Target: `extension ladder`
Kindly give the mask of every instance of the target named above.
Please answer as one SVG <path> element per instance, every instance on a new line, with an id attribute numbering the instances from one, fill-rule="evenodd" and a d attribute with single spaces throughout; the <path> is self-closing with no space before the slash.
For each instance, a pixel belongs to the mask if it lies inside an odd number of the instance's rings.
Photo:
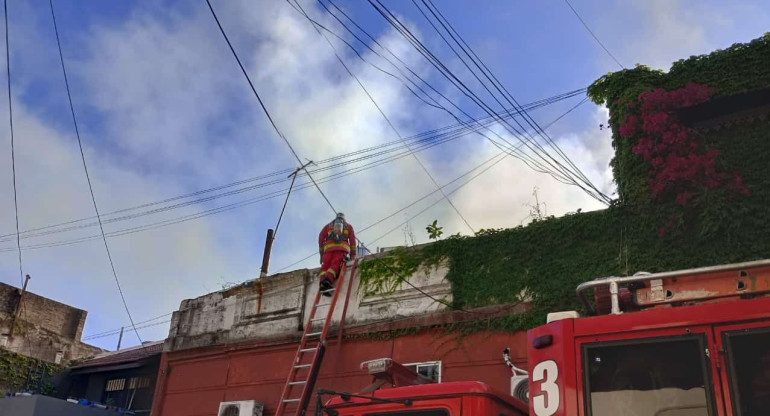
<path id="1" fill-rule="evenodd" d="M 326 347 L 326 340 L 339 294 L 345 280 L 347 272 L 347 261 L 341 267 L 339 278 L 333 288 L 323 291 L 319 290 L 315 297 L 302 337 L 290 369 L 275 416 L 293 415 L 298 416 L 304 415 L 310 401 Z M 350 278 L 352 282 L 356 267 L 357 259 L 353 264 L 352 272 Z M 323 322 L 322 328 L 318 329 L 317 323 Z M 322 294 L 331 293 L 331 298 Z M 324 313 L 323 308 L 328 308 Z M 348 293 L 351 288 L 349 284 Z M 319 308 L 323 309 L 319 313 Z M 341 324 L 340 331 L 343 329 Z"/>

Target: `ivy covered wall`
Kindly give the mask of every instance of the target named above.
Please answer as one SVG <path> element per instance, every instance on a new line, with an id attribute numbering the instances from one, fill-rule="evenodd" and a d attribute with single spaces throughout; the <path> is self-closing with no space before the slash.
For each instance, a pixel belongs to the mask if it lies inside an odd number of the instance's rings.
<path id="1" fill-rule="evenodd" d="M 14 353 L 5 349 L 0 349 L 0 394 L 13 393 L 23 390 L 33 390 L 42 394 L 50 394 L 54 392 L 54 387 L 52 382 L 52 378 L 62 373 L 63 367 L 44 361 L 27 357 L 23 355 Z"/>
<path id="2" fill-rule="evenodd" d="M 454 307 L 465 308 L 520 301 L 523 295 L 532 300 L 533 307 L 528 313 L 457 325 L 462 331 L 527 329 L 544 323 L 547 311 L 581 309 L 574 294 L 577 284 L 599 277 L 632 274 L 638 271 L 654 272 L 770 258 L 770 171 L 767 157 L 770 153 L 770 121 L 765 117 L 702 133 L 697 140 L 704 149 L 720 149 L 715 159 L 719 169 L 739 173 L 747 192 L 737 195 L 706 187 L 686 204 L 670 201 L 654 202 L 650 196 L 650 170 L 643 157 L 633 151 L 637 138 L 620 136 L 619 128 L 629 115 L 636 111 L 640 93 L 662 88 L 665 92 L 680 89 L 693 82 L 713 89 L 712 97 L 721 97 L 770 87 L 770 38 L 769 34 L 748 44 L 735 45 L 729 49 L 676 62 L 669 73 L 651 70 L 643 66 L 606 75 L 589 87 L 589 95 L 595 102 L 609 106 L 616 154 L 612 164 L 621 199 L 604 211 L 576 213 L 534 222 L 525 227 L 484 231 L 473 237 L 453 237 L 416 249 L 398 250 L 390 258 L 366 261 L 360 268 L 364 291 L 387 292 L 399 278 L 392 271 L 406 277 L 420 265 L 447 261 L 449 268 L 447 279 L 452 283 Z"/>

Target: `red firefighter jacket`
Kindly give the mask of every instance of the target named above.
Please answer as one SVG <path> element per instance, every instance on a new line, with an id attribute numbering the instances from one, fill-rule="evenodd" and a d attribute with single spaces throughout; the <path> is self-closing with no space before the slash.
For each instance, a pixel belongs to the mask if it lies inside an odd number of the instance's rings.
<path id="1" fill-rule="evenodd" d="M 347 253 L 351 253 L 352 257 L 356 255 L 356 241 L 353 227 L 346 222 L 341 235 L 334 235 L 333 222 L 326 225 L 321 231 L 319 235 L 319 251 L 322 253 L 328 251 L 342 251 Z"/>

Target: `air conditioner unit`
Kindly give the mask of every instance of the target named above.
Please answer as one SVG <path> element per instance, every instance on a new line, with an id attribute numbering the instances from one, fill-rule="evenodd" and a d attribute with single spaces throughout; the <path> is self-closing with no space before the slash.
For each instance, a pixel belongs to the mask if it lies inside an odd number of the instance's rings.
<path id="1" fill-rule="evenodd" d="M 263 412 L 263 404 L 253 400 L 248 400 L 246 401 L 239 401 L 221 402 L 219 409 L 218 416 L 262 416 Z"/>
<path id="2" fill-rule="evenodd" d="M 529 395 L 528 386 L 528 375 L 514 375 L 511 379 L 511 395 L 520 401 L 524 403 L 528 403 Z"/>

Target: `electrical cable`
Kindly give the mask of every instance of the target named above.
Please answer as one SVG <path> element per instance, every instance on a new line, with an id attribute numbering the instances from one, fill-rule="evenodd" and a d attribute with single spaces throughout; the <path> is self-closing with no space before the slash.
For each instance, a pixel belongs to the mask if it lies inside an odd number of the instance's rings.
<path id="1" fill-rule="evenodd" d="M 303 162 L 289 141 L 282 133 L 276 124 L 255 88 L 237 53 L 230 41 L 211 4 L 210 0 L 205 0 L 217 25 L 222 35 L 229 47 L 252 91 L 259 103 L 262 109 L 278 136 L 282 138 L 299 164 L 302 166 Z M 336 213 L 336 210 L 330 201 L 306 169 L 306 172 L 309 178 L 313 183 L 332 211 Z"/>
<path id="2" fill-rule="evenodd" d="M 92 202 L 99 224 L 100 231 L 112 272 L 114 278 L 124 307 L 140 345 L 142 345 L 143 341 L 136 328 L 121 286 L 111 254 L 102 223 L 88 170 L 74 109 L 63 56 L 60 38 L 53 5 L 52 0 L 49 1 L 56 37 L 60 60 L 64 78 L 68 100 L 83 166 L 89 189 Z"/>
<path id="3" fill-rule="evenodd" d="M 4 0 L 5 39 L 6 53 L 7 85 L 9 113 L 10 136 L 10 140 L 12 167 L 12 176 L 14 203 L 14 208 L 16 232 L 16 239 L 18 251 L 18 260 L 20 281 L 23 287 L 24 281 L 22 261 L 22 255 L 19 234 L 19 226 L 18 203 L 16 177 L 15 149 L 13 120 L 13 116 L 12 97 L 10 64 L 9 35 L 7 0 Z"/>
<path id="4" fill-rule="evenodd" d="M 144 321 L 136 322 L 136 325 L 139 325 L 154 321 L 165 317 L 173 314 L 173 312 L 172 312 L 157 316 L 156 317 L 145 320 Z M 118 329 L 109 330 L 91 334 L 85 335 L 82 337 L 83 339 L 90 338 L 95 336 L 104 334 L 110 332 L 119 331 L 120 329 L 121 328 L 116 328 Z M 122 327 L 129 326 L 130 326 L 130 324 L 126 325 Z"/>
<path id="5" fill-rule="evenodd" d="M 411 43 L 420 54 L 424 57 L 451 83 L 460 90 L 460 92 L 490 115 L 496 117 L 500 124 L 504 127 L 525 146 L 546 163 L 557 170 L 548 172 L 559 181 L 560 175 L 557 171 L 561 170 L 547 159 L 546 155 L 540 154 L 530 143 L 528 138 L 521 139 L 521 132 L 511 125 L 503 121 L 498 114 L 487 105 L 431 52 L 416 37 L 407 27 L 396 18 L 394 14 L 387 9 L 380 1 L 376 2 L 383 8 L 381 9 L 371 0 L 368 2 L 400 33 Z M 571 183 L 580 187 L 572 178 Z M 507 140 L 498 135 L 504 141 L 512 146 Z M 569 180 L 566 176 L 564 179 Z"/>
<path id="6" fill-rule="evenodd" d="M 97 336 L 93 336 L 87 337 L 82 338 L 82 341 L 89 341 L 93 340 L 107 337 L 117 335 L 120 333 L 120 328 L 119 330 L 108 333 L 101 334 Z M 143 329 L 160 325 L 171 322 L 171 320 L 166 320 L 164 321 L 156 322 L 156 323 L 139 326 L 135 329 Z"/>
<path id="7" fill-rule="evenodd" d="M 253 190 L 259 188 L 285 182 L 285 178 L 263 182 L 212 196 L 139 213 L 113 218 L 105 219 L 105 217 L 116 214 L 159 205 L 170 202 L 224 189 L 291 172 L 293 169 L 284 169 L 275 172 L 181 195 L 101 214 L 104 224 L 127 220 L 180 208 L 190 205 Z M 377 157 L 406 147 L 402 145 L 397 145 L 401 142 L 397 140 L 337 156 L 313 163 L 319 165 L 324 165 L 348 157 L 368 152 L 369 155 L 327 166 L 312 172 L 317 172 L 343 166 L 352 163 L 363 161 L 371 157 Z M 441 144 L 443 139 L 450 140 L 456 137 L 460 133 L 472 129 L 477 132 L 478 127 L 471 127 L 458 123 L 414 135 L 409 138 L 421 146 L 417 151 L 426 149 L 430 143 Z M 95 226 L 97 222 L 62 228 L 56 228 L 91 220 L 97 217 L 88 217 L 80 219 L 67 221 L 21 231 L 22 239 L 35 236 L 36 237 Z M 533 102 L 524 106 L 529 109 L 535 109 L 548 105 L 582 94 L 585 90 L 584 88 Z M 490 117 L 475 120 L 482 128 L 487 127 L 495 122 Z M 0 236 L 0 242 L 13 240 L 19 234 L 11 233 Z M 377 152 L 377 150 L 388 147 L 392 149 Z M 53 228 L 57 230 L 47 231 Z"/>
<path id="8" fill-rule="evenodd" d="M 540 127 L 537 122 L 519 109 L 520 105 L 500 82 L 472 49 L 453 28 L 443 15 L 438 10 L 434 11 L 425 0 L 421 1 L 436 20 L 472 62 L 492 84 L 508 103 L 515 109 L 522 119 L 548 142 L 572 169 L 567 168 L 554 158 L 549 156 L 558 166 L 573 175 L 600 196 L 599 201 L 609 205 L 609 198 L 602 194 L 548 135 Z M 487 86 L 485 82 L 479 77 L 420 7 L 416 0 L 412 0 L 414 5 L 474 77 L 504 110 L 505 106 Z M 523 134 L 529 137 L 531 143 L 538 147 L 544 154 L 548 154 L 547 150 L 541 145 L 536 140 L 516 118 L 512 119 L 522 130 Z M 507 92 L 508 96 L 502 91 L 501 87 Z M 435 8 L 431 0 L 430 4 Z"/>
<path id="9" fill-rule="evenodd" d="M 584 27 L 601 47 L 615 62 L 622 70 L 627 68 L 621 64 L 615 56 L 611 53 L 594 33 L 582 18 L 580 15 L 568 0 L 565 0 L 565 2 Z"/>
<path id="10" fill-rule="evenodd" d="M 605 203 L 609 203 L 610 199 L 595 187 L 587 177 L 567 155 L 562 150 L 558 145 L 520 105 L 513 96 L 481 59 L 434 4 L 431 0 L 422 0 L 422 2 L 429 11 L 465 54 L 470 58 L 473 63 L 492 84 L 495 89 L 500 93 L 510 106 L 512 106 L 526 123 L 535 130 L 535 132 L 545 138 L 546 142 L 569 164 L 575 174 L 587 185 L 606 200 Z M 506 106 L 499 101 L 485 85 L 485 88 L 495 99 L 502 108 Z M 461 60 L 463 58 L 447 43 Z M 418 4 L 413 0 L 416 7 L 420 9 Z M 476 75 L 476 79 L 483 84 L 483 83 Z M 420 10 L 423 16 L 428 17 Z M 516 122 L 523 128 L 520 123 Z M 437 30 L 436 26 L 432 26 Z"/>
<path id="11" fill-rule="evenodd" d="M 286 194 L 282 191 L 276 191 L 268 194 L 184 216 L 144 225 L 115 231 L 107 233 L 107 236 L 114 236 L 132 234 L 136 232 L 149 230 L 188 221 L 226 211 Z M 323 183 L 366 170 L 409 155 L 409 152 L 403 152 L 390 158 L 373 162 L 350 170 L 325 177 L 320 180 Z M 192 203 L 210 200 L 219 196 L 213 196 L 164 208 L 117 218 L 109 219 L 102 222 L 107 223 L 144 216 L 153 213 L 160 212 L 183 206 L 191 205 Z M 62 246 L 91 240 L 100 236 L 94 234 L 93 236 L 42 244 L 22 246 L 22 250 Z M 69 227 L 60 231 L 83 228 L 92 224 L 85 224 L 80 226 Z M 441 143 L 435 142 L 422 146 L 418 151 Z M 244 190 L 235 190 L 220 195 L 240 193 Z M 55 230 L 38 234 L 39 235 L 55 233 L 59 231 Z M 1 248 L 0 252 L 9 252 L 9 248 Z M 450 140 L 459 135 L 455 134 L 445 139 Z M 300 185 L 297 189 L 304 189 L 308 186 Z"/>
<path id="12" fill-rule="evenodd" d="M 442 194 L 444 198 L 465 224 L 470 229 L 473 234 L 475 230 L 469 223 L 452 201 L 446 196 L 438 183 L 419 157 L 412 151 L 404 137 L 385 113 L 358 77 L 354 74 L 341 57 L 333 44 L 323 32 L 315 26 L 310 18 L 299 3 L 295 0 L 296 4 L 311 23 L 316 31 L 323 37 L 332 49 L 337 59 L 347 72 L 357 83 L 390 127 L 407 147 L 411 154 L 434 185 Z M 292 0 L 286 0 L 289 2 Z"/>
<path id="13" fill-rule="evenodd" d="M 463 94 L 474 102 L 490 115 L 499 115 L 475 95 L 471 89 L 469 88 L 431 52 L 411 32 L 391 11 L 378 0 L 376 5 L 372 0 L 369 0 L 370 5 L 379 13 L 398 31 L 446 78 L 459 89 Z M 546 152 L 543 154 L 534 149 L 527 139 L 519 137 L 522 133 L 509 123 L 501 121 L 501 125 L 505 127 L 515 136 L 529 149 L 539 156 L 543 161 L 554 168 L 567 174 L 571 178 L 571 184 L 577 186 L 593 197 L 600 201 L 605 202 L 602 198 L 583 186 L 575 180 L 565 167 Z"/>
<path id="14" fill-rule="evenodd" d="M 443 99 L 473 121 L 472 117 L 452 100 L 447 97 L 414 71 L 396 55 L 392 51 L 381 44 L 370 34 L 357 23 L 331 0 L 327 0 L 331 5 L 365 35 L 376 45 L 391 55 L 405 67 L 405 69 Z M 359 37 L 334 13 L 320 0 L 318 0 L 327 12 L 333 16 L 352 36 L 373 53 L 388 62 L 409 82 L 431 99 L 435 104 L 433 107 L 437 106 L 462 124 L 466 123 L 452 112 L 440 104 L 426 92 L 414 81 L 409 78 L 394 62 L 378 53 Z M 520 160 L 533 170 L 550 175 L 559 182 L 567 183 L 565 179 L 561 178 L 559 174 L 548 170 L 540 165 L 538 162 L 519 150 L 523 144 L 512 149 L 511 155 Z M 497 142 L 484 134 L 477 131 L 475 132 L 488 140 L 502 151 L 502 146 Z M 488 128 L 486 129 L 513 148 L 513 145 L 501 136 L 495 131 Z M 463 93 L 472 99 L 467 92 Z M 412 44 L 417 48 L 419 53 L 419 46 Z M 360 55 L 356 50 L 356 55 Z M 508 116 L 513 115 L 508 112 Z M 405 33 L 401 33 L 406 37 Z M 426 59 L 430 59 L 426 55 Z"/>

